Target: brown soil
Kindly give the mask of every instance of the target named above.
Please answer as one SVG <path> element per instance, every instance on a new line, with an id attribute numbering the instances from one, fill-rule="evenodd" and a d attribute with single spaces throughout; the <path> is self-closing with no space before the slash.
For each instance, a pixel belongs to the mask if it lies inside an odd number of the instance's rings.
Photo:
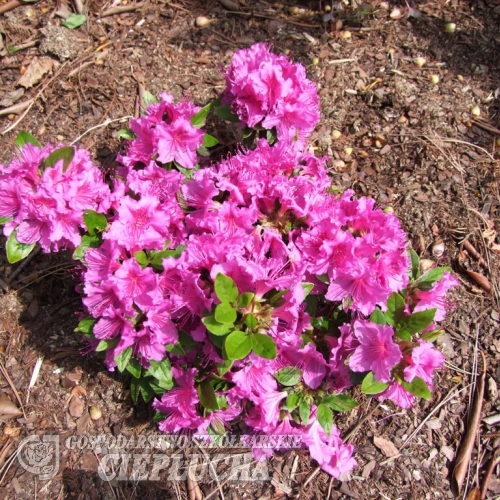
<path id="1" fill-rule="evenodd" d="M 474 373 L 482 371 L 479 351 L 486 355 L 488 373 L 483 416 L 500 413 L 496 384 L 500 382 L 498 289 L 499 169 L 500 103 L 500 5 L 493 0 L 413 2 L 422 16 L 390 19 L 395 5 L 374 0 L 360 6 L 355 2 L 273 2 L 240 0 L 240 13 L 229 12 L 227 1 L 145 0 L 135 11 L 102 17 L 112 4 L 97 0 L 86 5 L 88 21 L 75 31 L 60 28 L 55 1 L 43 0 L 18 6 L 1 16 L 0 99 L 20 87 L 16 84 L 27 66 L 39 57 L 51 69 L 16 102 L 36 98 L 24 119 L 2 138 L 0 162 L 10 162 L 16 133 L 24 129 L 44 141 L 76 143 L 89 149 L 104 168 L 110 167 L 121 144 L 117 132 L 137 110 L 138 81 L 154 94 L 165 90 L 179 99 L 186 95 L 202 106 L 225 88 L 220 66 L 227 66 L 234 51 L 259 41 L 272 42 L 275 51 L 289 50 L 293 58 L 305 65 L 321 96 L 322 120 L 312 138 L 318 154 L 328 154 L 331 175 L 339 185 L 373 197 L 382 205 L 392 205 L 420 256 L 451 266 L 463 285 L 452 293 L 452 310 L 446 322 L 446 333 L 438 342 L 448 361 L 438 377 L 432 399 L 404 412 L 389 403 L 379 405 L 356 392 L 361 408 L 338 418 L 337 425 L 356 447 L 358 466 L 350 477 L 334 480 L 321 471 L 313 476 L 317 466 L 305 453 L 292 451 L 269 460 L 270 482 L 231 482 L 221 486 L 210 480 L 199 483 L 204 496 L 212 498 L 422 499 L 451 498 L 450 480 L 454 456 L 464 434 Z M 76 434 L 112 433 L 133 436 L 156 431 L 149 405 L 132 405 L 126 377 L 107 372 L 100 360 L 80 353 L 83 342 L 74 332 L 80 308 L 76 282 L 64 256 L 36 254 L 21 270 L 8 264 L 1 247 L 0 360 L 24 404 L 36 359 L 45 356 L 40 374 L 25 406 L 26 417 L 4 420 L 1 447 L 10 449 L 1 455 L 0 498 L 152 499 L 188 498 L 187 482 L 103 481 L 98 477 L 96 456 L 90 451 L 65 448 L 63 439 Z M 41 482 L 10 458 L 23 437 L 33 434 L 61 434 L 60 472 L 51 480 Z M 462 498 L 476 485 L 490 457 L 500 443 L 499 425 L 482 424 Z M 401 455 L 390 461 L 374 443 L 374 437 L 383 437 L 397 447 Z M 460 252 L 465 239 L 483 256 L 484 264 Z M 487 498 L 500 498 L 500 480 L 494 471 Z M 438 259 L 432 256 L 433 241 L 443 238 L 446 252 Z M 0 389 L 19 406 L 10 384 L 2 376 Z M 87 412 L 92 405 L 102 409 L 102 418 L 93 422 Z M 487 278 L 493 293 L 485 292 L 473 271 Z M 2 130 L 15 124 L 16 117 L 0 116 Z M 194 20 L 203 14 L 213 22 L 199 29 Z M 210 133 L 227 141 L 226 130 L 213 128 Z M 444 32 L 448 21 L 457 24 L 454 34 Z M 482 111 L 477 120 L 470 112 L 475 105 Z M 427 64 L 417 67 L 415 57 L 424 57 Z M 331 137 L 335 129 L 343 134 L 337 140 Z M 332 21 L 324 19 L 329 7 Z M 440 79 L 433 85 L 431 74 Z"/>

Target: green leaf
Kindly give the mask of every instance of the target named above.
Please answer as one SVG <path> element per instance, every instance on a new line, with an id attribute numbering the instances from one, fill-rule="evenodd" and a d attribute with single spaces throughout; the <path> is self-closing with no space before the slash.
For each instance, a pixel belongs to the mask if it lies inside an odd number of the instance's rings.
<path id="1" fill-rule="evenodd" d="M 241 308 L 247 308 L 250 304 L 254 298 L 255 294 L 251 292 L 245 292 L 241 294 L 240 294 L 238 298 L 238 307 Z"/>
<path id="2" fill-rule="evenodd" d="M 426 400 L 431 400 L 431 394 L 429 389 L 427 385 L 424 380 L 420 378 L 415 376 L 411 383 L 409 383 L 403 380 L 399 381 L 402 386 L 409 392 L 412 394 L 422 398 Z"/>
<path id="3" fill-rule="evenodd" d="M 167 415 L 160 412 L 155 412 L 154 416 L 153 417 L 153 421 L 154 423 L 158 423 L 166 419 L 167 417 Z"/>
<path id="4" fill-rule="evenodd" d="M 202 146 L 206 147 L 204 148 L 212 147 L 218 144 L 218 140 L 214 137 L 208 134 L 205 134 Z"/>
<path id="5" fill-rule="evenodd" d="M 444 332 L 444 330 L 440 329 L 436 329 L 425 333 L 421 335 L 421 339 L 429 342 L 433 342 L 439 338 Z"/>
<path id="6" fill-rule="evenodd" d="M 386 319 L 384 313 L 379 309 L 381 308 L 377 307 L 376 308 L 370 317 L 370 321 L 371 321 L 376 324 L 382 325 L 386 325 Z"/>
<path id="7" fill-rule="evenodd" d="M 359 403 L 353 399 L 345 395 L 339 394 L 341 395 L 330 395 L 323 398 L 323 402 L 327 404 L 331 408 L 336 411 L 341 412 L 347 412 L 358 407 Z"/>
<path id="8" fill-rule="evenodd" d="M 71 13 L 67 18 L 66 20 L 61 21 L 61 24 L 65 27 L 69 29 L 74 29 L 78 28 L 84 24 L 86 20 L 87 19 L 85 15 Z"/>
<path id="9" fill-rule="evenodd" d="M 286 401 L 286 406 L 288 411 L 291 412 L 296 408 L 298 407 L 299 403 L 299 396 L 296 392 L 292 392 L 287 396 Z"/>
<path id="10" fill-rule="evenodd" d="M 323 428 L 326 434 L 330 435 L 332 429 L 333 421 L 333 414 L 331 409 L 325 404 L 321 403 L 317 409 L 317 417 L 318 421 Z"/>
<path id="11" fill-rule="evenodd" d="M 140 380 L 139 385 L 140 392 L 143 399 L 146 403 L 148 402 L 155 396 L 156 392 L 152 387 L 150 384 L 149 380 L 146 378 L 144 378 Z"/>
<path id="12" fill-rule="evenodd" d="M 157 379 L 157 380 L 173 387 L 171 365 L 168 357 L 166 357 L 160 362 L 154 361 L 150 361 L 150 368 L 146 371 Z"/>
<path id="13" fill-rule="evenodd" d="M 25 144 L 29 143 L 38 147 L 41 148 L 41 146 L 37 139 L 32 135 L 28 133 L 25 131 L 20 131 L 17 136 L 15 140 L 16 145 L 20 148 L 23 148 Z"/>
<path id="14" fill-rule="evenodd" d="M 152 104 L 157 103 L 159 102 L 157 98 L 152 94 L 148 91 L 145 91 L 141 101 L 141 105 L 143 109 L 142 114 L 145 114 L 146 109 Z"/>
<path id="15" fill-rule="evenodd" d="M 279 307 L 277 304 L 278 301 L 288 292 L 289 292 L 289 289 L 284 289 L 274 294 L 269 301 L 270 305 L 274 305 L 274 307 Z"/>
<path id="16" fill-rule="evenodd" d="M 128 140 L 132 140 L 136 137 L 134 133 L 129 129 L 120 129 L 117 133 L 118 136 L 124 139 Z"/>
<path id="17" fill-rule="evenodd" d="M 299 414 L 302 421 L 303 425 L 307 426 L 309 421 L 310 412 L 310 408 L 308 403 L 304 401 L 302 401 L 299 405 Z"/>
<path id="18" fill-rule="evenodd" d="M 253 352 L 259 356 L 266 359 L 275 359 L 277 354 L 276 344 L 272 338 L 266 335 L 257 333 L 252 336 L 251 340 L 251 344 Z"/>
<path id="19" fill-rule="evenodd" d="M 30 244 L 24 244 L 19 242 L 16 237 L 19 228 L 16 228 L 11 234 L 6 243 L 6 249 L 8 262 L 12 264 L 16 263 L 25 258 L 32 252 L 36 245 L 36 243 Z"/>
<path id="20" fill-rule="evenodd" d="M 196 150 L 199 155 L 205 157 L 209 157 L 210 155 L 210 153 L 208 149 L 203 145 L 199 147 Z"/>
<path id="21" fill-rule="evenodd" d="M 204 379 L 197 388 L 199 400 L 203 407 L 207 409 L 215 411 L 219 410 L 219 406 L 217 402 L 216 395 L 210 380 L 208 379 Z"/>
<path id="22" fill-rule="evenodd" d="M 306 282 L 301 283 L 301 284 L 305 292 L 305 294 L 304 298 L 306 298 L 310 293 L 313 289 L 315 285 L 312 283 Z"/>
<path id="23" fill-rule="evenodd" d="M 302 374 L 302 370 L 293 366 L 289 366 L 281 369 L 276 373 L 275 372 L 274 376 L 279 383 L 285 386 L 293 386 L 297 384 L 300 380 Z"/>
<path id="24" fill-rule="evenodd" d="M 215 113 L 218 117 L 233 123 L 237 123 L 240 121 L 238 115 L 232 113 L 231 108 L 230 110 L 230 105 L 225 105 L 223 106 L 219 106 L 215 107 Z"/>
<path id="25" fill-rule="evenodd" d="M 188 352 L 198 345 L 198 342 L 193 339 L 192 336 L 183 330 L 179 330 L 179 342 L 184 349 Z"/>
<path id="26" fill-rule="evenodd" d="M 245 322 L 248 328 L 250 329 L 254 329 L 257 325 L 257 320 L 253 313 L 249 313 L 251 314 L 248 314 L 245 320 Z"/>
<path id="27" fill-rule="evenodd" d="M 412 338 L 411 334 L 406 330 L 402 329 L 404 330 L 396 330 L 396 332 L 395 332 L 397 337 L 407 342 L 410 342 Z"/>
<path id="28" fill-rule="evenodd" d="M 154 267 L 160 270 L 163 270 L 163 259 L 166 258 L 171 257 L 176 259 L 179 258 L 186 246 L 187 245 L 183 244 L 176 247 L 175 249 L 171 250 L 168 249 L 157 252 L 150 252 L 151 264 Z"/>
<path id="29" fill-rule="evenodd" d="M 266 133 L 266 137 L 269 144 L 269 145 L 273 145 L 276 141 L 277 136 L 276 134 L 276 130 L 274 127 L 270 130 L 267 130 Z"/>
<path id="30" fill-rule="evenodd" d="M 241 331 L 236 330 L 238 331 L 234 331 L 225 338 L 224 347 L 227 355 L 230 360 L 237 360 L 245 358 L 249 354 L 252 349 L 252 342 L 251 338 Z"/>
<path id="31" fill-rule="evenodd" d="M 330 283 L 329 279 L 328 274 L 325 273 L 321 275 L 316 275 L 316 277 L 317 279 L 325 284 L 329 285 Z"/>
<path id="32" fill-rule="evenodd" d="M 408 252 L 410 256 L 411 262 L 411 277 L 412 279 L 416 279 L 419 277 L 420 273 L 420 263 L 419 258 L 416 252 L 409 245 L 408 250 Z"/>
<path id="33" fill-rule="evenodd" d="M 387 324 L 391 326 L 395 326 L 399 320 L 404 314 L 405 302 L 402 296 L 399 293 L 395 292 L 390 295 L 387 304 L 387 311 L 384 313 Z"/>
<path id="34" fill-rule="evenodd" d="M 132 346 L 129 346 L 114 358 L 117 365 L 118 371 L 123 372 L 126 368 L 128 363 L 132 355 Z"/>
<path id="35" fill-rule="evenodd" d="M 233 364 L 233 360 L 225 360 L 224 363 L 216 363 L 217 369 L 220 376 L 222 376 L 226 374 L 231 368 Z"/>
<path id="36" fill-rule="evenodd" d="M 221 302 L 227 302 L 232 303 L 236 301 L 238 297 L 238 290 L 233 280 L 229 277 L 219 272 L 216 277 L 214 285 L 215 287 L 215 292 L 217 296 Z"/>
<path id="37" fill-rule="evenodd" d="M 145 251 L 141 250 L 134 253 L 134 257 L 136 258 L 137 263 L 141 265 L 142 268 L 144 268 L 149 264 L 149 260 L 147 255 Z"/>
<path id="38" fill-rule="evenodd" d="M 137 404 L 138 398 L 140 391 L 140 382 L 138 378 L 132 378 L 130 386 L 131 396 L 131 398 L 134 404 Z"/>
<path id="39" fill-rule="evenodd" d="M 309 316 L 313 318 L 316 314 L 316 313 L 318 306 L 318 300 L 316 296 L 317 295 L 308 295 L 305 299 L 306 305 L 307 303 L 306 311 L 309 315 Z"/>
<path id="40" fill-rule="evenodd" d="M 104 339 L 100 341 L 96 348 L 96 352 L 106 351 L 107 349 L 115 347 L 118 343 L 119 342 L 119 338 L 114 338 L 112 339 Z"/>
<path id="41" fill-rule="evenodd" d="M 237 316 L 236 310 L 229 304 L 224 302 L 215 307 L 215 311 L 214 316 L 216 321 L 220 323 L 226 324 L 233 325 L 236 320 Z"/>
<path id="42" fill-rule="evenodd" d="M 437 310 L 438 309 L 434 308 L 410 314 L 402 317 L 399 321 L 397 325 L 396 334 L 400 330 L 406 331 L 410 334 L 415 334 L 424 330 L 431 325 L 434 319 Z"/>
<path id="43" fill-rule="evenodd" d="M 213 104 L 213 102 L 212 102 L 200 109 L 196 114 L 192 116 L 190 120 L 192 125 L 197 128 L 199 128 L 203 127 L 206 121 L 209 112 Z"/>
<path id="44" fill-rule="evenodd" d="M 370 371 L 365 377 L 361 385 L 361 389 L 363 393 L 368 394 L 379 394 L 386 390 L 390 383 L 384 383 L 377 381 L 374 377 L 373 372 Z"/>
<path id="45" fill-rule="evenodd" d="M 108 226 L 108 222 L 106 216 L 97 212 L 93 210 L 85 210 L 83 215 L 83 219 L 88 231 L 90 235 L 94 235 L 105 230 Z"/>
<path id="46" fill-rule="evenodd" d="M 208 331 L 217 336 L 224 336 L 231 332 L 233 328 L 233 325 L 224 324 L 216 321 L 214 315 L 210 315 L 201 319 Z"/>
<path id="47" fill-rule="evenodd" d="M 57 162 L 61 160 L 63 161 L 63 166 L 62 171 L 65 172 L 69 166 L 74 157 L 75 153 L 75 148 L 71 146 L 68 146 L 57 149 L 50 154 L 43 162 L 43 169 L 50 167 L 54 167 Z"/>
<path id="48" fill-rule="evenodd" d="M 3 225 L 11 221 L 12 219 L 13 221 L 13 217 L 12 216 L 10 217 L 0 217 L 0 225 Z"/>
<path id="49" fill-rule="evenodd" d="M 131 358 L 126 368 L 133 377 L 137 379 L 141 377 L 142 371 L 142 367 L 136 359 L 132 358 Z"/>
<path id="50" fill-rule="evenodd" d="M 186 355 L 186 352 L 180 343 L 181 342 L 178 342 L 174 344 L 167 344 L 165 347 L 167 352 L 178 355 L 182 356 Z"/>
<path id="51" fill-rule="evenodd" d="M 419 279 L 416 283 L 417 288 L 423 291 L 428 291 L 432 289 L 434 284 L 442 279 L 444 272 L 449 272 L 452 270 L 448 267 L 437 267 L 432 269 L 431 269 L 419 278 Z"/>
<path id="52" fill-rule="evenodd" d="M 91 317 L 87 317 L 80 321 L 78 325 L 75 329 L 75 332 L 78 332 L 84 334 L 85 336 L 89 336 L 93 337 L 93 327 L 97 321 L 97 319 Z"/>
<path id="53" fill-rule="evenodd" d="M 73 260 L 83 260 L 85 256 L 85 252 L 90 248 L 99 248 L 102 242 L 102 238 L 101 235 L 83 235 L 82 238 L 81 243 L 74 251 L 72 256 Z"/>

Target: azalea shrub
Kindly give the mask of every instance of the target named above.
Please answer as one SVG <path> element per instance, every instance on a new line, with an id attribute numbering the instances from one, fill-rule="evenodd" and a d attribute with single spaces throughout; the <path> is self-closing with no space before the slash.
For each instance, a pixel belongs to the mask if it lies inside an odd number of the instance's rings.
<path id="1" fill-rule="evenodd" d="M 334 187 L 326 169 L 327 158 L 317 158 L 307 147 L 307 139 L 319 120 L 319 98 L 303 67 L 259 44 L 236 53 L 226 73 L 227 88 L 217 100 L 200 109 L 186 99 L 174 105 L 171 95 L 162 93 L 157 100 L 147 93 L 142 115 L 119 133 L 126 140 L 115 171 L 105 177 L 86 151 L 63 145 L 43 147 L 25 131 L 18 136 L 19 153 L 9 166 L 0 166 L 0 209 L 10 263 L 26 257 L 37 243 L 46 253 L 68 248 L 80 266 L 82 299 L 86 314 L 76 329 L 84 335 L 91 350 L 103 357 L 109 370 L 130 373 L 132 398 L 153 402 L 159 427 L 165 433 L 186 432 L 210 441 L 232 430 L 242 432 L 251 447 L 253 435 L 297 435 L 321 468 L 335 477 L 354 469 L 353 446 L 343 443 L 335 423 L 337 414 L 357 408 L 351 388 L 358 385 L 362 392 L 381 401 L 390 400 L 404 409 L 431 397 L 435 371 L 444 363 L 444 356 L 434 347 L 447 307 L 446 292 L 458 283 L 447 268 L 435 267 L 421 274 L 419 261 L 395 215 L 376 206 L 372 198 L 356 198 L 354 191 Z M 218 140 L 202 130 L 211 111 L 222 120 L 238 123 L 246 144 L 217 163 L 207 160 Z M 268 456 L 273 449 L 254 449 L 257 458 Z"/>

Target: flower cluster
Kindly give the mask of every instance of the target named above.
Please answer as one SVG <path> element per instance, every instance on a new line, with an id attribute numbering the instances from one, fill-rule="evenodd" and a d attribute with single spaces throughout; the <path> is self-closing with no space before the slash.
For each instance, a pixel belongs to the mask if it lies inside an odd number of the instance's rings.
<path id="1" fill-rule="evenodd" d="M 52 146 L 41 147 L 28 142 L 24 146 L 15 160 L 8 166 L 0 165 L 0 216 L 5 224 L 4 233 L 8 237 L 14 232 L 18 242 L 25 244 L 32 244 L 39 242 L 45 252 L 56 251 L 62 248 L 75 249 L 81 242 L 81 235 L 84 229 L 83 218 L 84 211 L 90 209 L 105 212 L 110 208 L 110 191 L 99 169 L 93 164 L 87 151 L 70 147 L 62 147 L 58 150 Z"/>
<path id="2" fill-rule="evenodd" d="M 329 180 L 324 162 L 302 147 L 317 120 L 317 95 L 302 66 L 290 63 L 284 56 L 273 56 L 263 44 L 236 53 L 228 72 L 228 88 L 224 94 L 245 125 L 277 129 L 278 142 L 263 139 L 215 164 L 200 169 L 197 154 L 217 141 L 201 129 L 210 106 L 200 109 L 187 102 L 175 105 L 167 93 L 148 107 L 142 117 L 131 121 L 128 142 L 110 191 L 84 152 L 52 151 L 25 144 L 20 159 L 2 168 L 0 216 L 12 218 L 5 229 L 6 235 L 18 226 L 16 249 L 39 240 L 45 251 L 77 246 L 73 257 L 83 259 L 83 302 L 89 314 L 77 328 L 86 335 L 91 349 L 103 355 L 110 370 L 128 371 L 132 376 L 132 396 L 153 400 L 162 432 L 191 432 L 211 440 L 237 424 L 251 445 L 254 435 L 298 435 L 322 469 L 336 477 L 354 468 L 353 446 L 342 443 L 333 413 L 355 409 L 359 404 L 342 392 L 360 380 L 362 391 L 380 399 L 388 398 L 407 409 L 417 396 L 429 398 L 435 370 L 443 364 L 443 356 L 431 344 L 441 333 L 436 323 L 445 318 L 447 290 L 458 283 L 445 268 L 435 268 L 420 277 L 418 262 L 396 217 L 377 208 L 373 199 L 354 199 L 354 191 L 339 193 Z M 51 231 L 39 230 L 36 237 L 25 236 L 41 219 Z M 69 214 L 65 225 L 53 223 L 59 213 Z M 255 448 L 258 457 L 267 453 Z"/>
<path id="3" fill-rule="evenodd" d="M 319 98 L 314 83 L 307 79 L 305 69 L 302 65 L 291 63 L 286 56 L 273 54 L 265 44 L 255 44 L 250 49 L 240 50 L 234 56 L 231 64 L 226 73 L 226 89 L 221 103 L 230 105 L 232 111 L 237 114 L 242 124 L 251 127 L 261 127 L 268 130 L 276 128 L 279 141 L 289 141 L 298 140 L 302 145 L 319 120 Z"/>

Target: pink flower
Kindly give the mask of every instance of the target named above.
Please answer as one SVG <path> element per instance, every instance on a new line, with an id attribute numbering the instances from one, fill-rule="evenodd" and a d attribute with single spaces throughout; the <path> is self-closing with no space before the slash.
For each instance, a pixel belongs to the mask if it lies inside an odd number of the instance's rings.
<path id="1" fill-rule="evenodd" d="M 393 342 L 393 338 L 394 332 L 392 327 L 384 325 L 378 325 L 366 320 L 356 320 L 354 323 L 354 329 L 355 335 L 360 344 L 355 350 L 349 360 L 349 366 L 353 371 L 362 372 L 372 370 L 374 374 L 375 379 L 381 382 L 389 382 L 391 378 L 391 369 L 401 360 L 402 355 L 398 345 Z"/>
<path id="2" fill-rule="evenodd" d="M 385 391 L 376 397 L 379 401 L 383 401 L 385 399 L 389 399 L 395 403 L 402 408 L 410 408 L 413 404 L 415 396 L 410 393 L 395 380 L 394 380 Z"/>
<path id="3" fill-rule="evenodd" d="M 423 291 L 416 289 L 414 299 L 418 302 L 414 309 L 415 312 L 436 308 L 437 310 L 434 319 L 435 322 L 443 321 L 445 317 L 447 308 L 446 294 L 451 287 L 459 285 L 459 281 L 449 273 L 445 272 L 441 280 L 435 283 L 434 284 L 432 289 L 428 291 Z"/>
<path id="4" fill-rule="evenodd" d="M 417 376 L 425 381 L 428 385 L 432 385 L 433 377 L 433 372 L 437 369 L 441 367 L 444 362 L 444 355 L 435 348 L 431 342 L 420 340 L 418 346 L 412 349 L 411 356 L 405 356 L 405 361 L 411 364 L 404 371 L 404 377 L 407 382 L 412 382 L 415 376 Z"/>

